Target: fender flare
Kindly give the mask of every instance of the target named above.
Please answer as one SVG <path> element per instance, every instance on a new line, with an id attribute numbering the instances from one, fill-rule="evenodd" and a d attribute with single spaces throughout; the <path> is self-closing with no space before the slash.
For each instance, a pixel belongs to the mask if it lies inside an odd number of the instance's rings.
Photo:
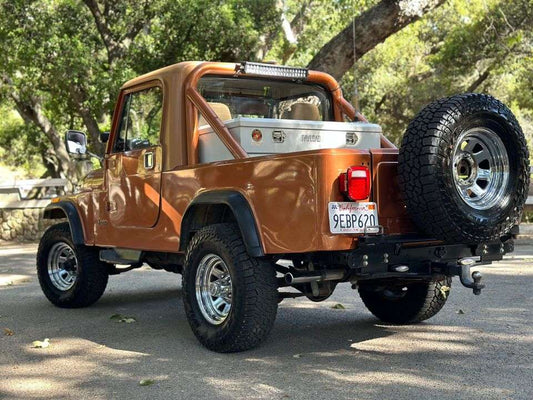
<path id="1" fill-rule="evenodd" d="M 85 245 L 83 226 L 78 211 L 73 203 L 69 201 L 60 201 L 55 203 L 51 203 L 45 207 L 43 218 L 46 219 L 58 219 L 66 217 L 69 223 L 72 239 L 75 245 Z"/>
<path id="2" fill-rule="evenodd" d="M 194 218 L 194 208 L 196 205 L 221 204 L 228 206 L 232 212 L 237 222 L 243 240 L 249 255 L 253 257 L 263 257 L 264 253 L 255 219 L 250 205 L 244 196 L 240 192 L 228 190 L 216 190 L 202 193 L 193 199 L 187 208 L 183 217 L 181 227 L 180 238 L 186 240 L 180 240 L 180 250 L 184 251 L 190 239 L 190 233 L 193 228 Z"/>

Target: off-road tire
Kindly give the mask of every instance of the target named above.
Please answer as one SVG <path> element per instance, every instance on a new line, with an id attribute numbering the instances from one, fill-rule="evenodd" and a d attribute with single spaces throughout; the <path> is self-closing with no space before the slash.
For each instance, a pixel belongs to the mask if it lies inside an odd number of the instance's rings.
<path id="1" fill-rule="evenodd" d="M 50 302 L 59 307 L 66 308 L 77 308 L 86 307 L 96 302 L 103 294 L 107 285 L 108 279 L 108 265 L 99 260 L 98 249 L 82 245 L 75 245 L 72 241 L 70 229 L 68 223 L 61 223 L 52 226 L 47 229 L 40 241 L 37 254 L 37 273 L 40 285 L 44 294 Z M 52 282 L 48 270 L 48 261 L 49 253 L 53 246 L 60 242 L 66 243 L 74 251 L 77 261 L 78 274 L 73 286 L 67 290 L 59 290 Z"/>
<path id="2" fill-rule="evenodd" d="M 434 280 L 427 282 L 411 282 L 404 285 L 407 289 L 404 296 L 399 298 L 390 298 L 384 295 L 384 290 L 390 288 L 386 284 L 370 281 L 359 284 L 359 293 L 362 300 L 366 307 L 372 314 L 385 323 L 400 324 L 414 324 L 429 319 L 438 313 L 443 307 L 448 297 L 451 286 L 451 278 L 448 277 L 441 280 Z M 402 285 L 395 285 L 395 291 L 401 290 Z"/>
<path id="3" fill-rule="evenodd" d="M 224 223 L 211 225 L 203 228 L 194 235 L 187 249 L 182 281 L 184 306 L 188 321 L 195 335 L 202 344 L 210 350 L 223 353 L 244 351 L 256 347 L 267 337 L 271 330 L 276 316 L 278 303 L 277 282 L 273 265 L 269 262 L 250 256 L 247 252 L 237 225 Z M 214 254 L 220 257 L 229 269 L 232 285 L 232 295 L 231 308 L 225 320 L 218 325 L 214 325 L 205 318 L 201 311 L 196 295 L 196 277 L 199 264 L 203 257 L 210 254 Z"/>
<path id="4" fill-rule="evenodd" d="M 491 96 L 471 93 L 444 98 L 425 107 L 410 123 L 404 135 L 398 158 L 398 175 L 400 189 L 408 211 L 419 230 L 432 237 L 452 243 L 476 243 L 498 239 L 508 234 L 512 227 L 520 222 L 529 187 L 529 155 L 524 135 L 515 117 L 505 105 Z M 472 207 L 461 199 L 460 190 L 454 180 L 454 169 L 453 152 L 461 134 L 478 128 L 485 129 L 497 135 L 503 144 L 508 158 L 509 177 L 500 201 L 481 210 Z"/>

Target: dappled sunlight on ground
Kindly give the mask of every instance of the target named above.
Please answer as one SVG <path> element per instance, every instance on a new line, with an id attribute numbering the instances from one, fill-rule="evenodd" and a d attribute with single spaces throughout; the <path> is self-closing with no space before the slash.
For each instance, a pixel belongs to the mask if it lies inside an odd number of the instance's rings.
<path id="1" fill-rule="evenodd" d="M 13 286 L 11 285 L 26 283 L 31 281 L 31 275 L 26 275 L 8 274 L 4 274 L 0 273 L 0 287 L 5 286 Z"/>
<path id="2" fill-rule="evenodd" d="M 399 354 L 434 350 L 437 354 L 441 351 L 460 353 L 468 353 L 475 350 L 475 342 L 474 338 L 476 334 L 472 329 L 457 327 L 449 327 L 444 331 L 440 332 L 431 326 L 425 326 L 416 330 L 411 327 L 397 327 L 393 330 L 397 333 L 393 341 L 381 338 L 371 339 L 356 343 L 353 343 L 350 347 L 357 350 L 369 352 L 374 352 L 382 354 Z M 438 346 L 439 342 L 446 342 L 446 347 L 440 350 Z M 417 346 L 412 346 L 413 343 L 417 343 Z M 452 333 L 453 338 L 449 338 Z"/>
<path id="3" fill-rule="evenodd" d="M 144 268 L 111 278 L 108 288 L 102 299 L 92 307 L 74 310 L 60 309 L 49 304 L 42 294 L 35 276 L 34 255 L 1 248 L 0 253 L 0 276 L 17 275 L 30 280 L 0 288 L 0 329 L 9 328 L 14 334 L 0 336 L 0 387 L 0 397 L 19 399 L 38 398 L 188 398 L 307 399 L 311 398 L 382 399 L 456 398 L 513 399 L 529 399 L 523 386 L 533 378 L 533 335 L 531 266 L 518 259 L 482 269 L 487 287 L 480 296 L 474 296 L 455 279 L 448 303 L 440 313 L 429 321 L 413 326 L 395 326 L 380 323 L 365 310 L 356 292 L 347 285 L 339 285 L 336 293 L 324 303 L 314 303 L 304 299 L 287 299 L 281 303 L 276 323 L 270 337 L 260 348 L 239 354 L 215 354 L 200 346 L 187 324 L 181 301 L 181 278 L 177 275 Z M 136 322 L 129 324 L 115 322 L 109 318 L 116 313 L 136 318 Z M 32 341 L 50 338 L 50 347 L 43 349 L 30 348 Z M 154 379 L 154 385 L 140 387 L 139 380 Z M 341 303 L 346 309 L 331 309 Z"/>
<path id="4" fill-rule="evenodd" d="M 13 365 L 5 364 L 0 366 L 0 376 L 10 376 L 10 384 L 6 394 L 15 397 L 36 397 L 44 395 L 51 397 L 65 396 L 74 393 L 78 387 L 94 375 L 106 376 L 110 379 L 128 379 L 128 374 L 117 371 L 117 366 L 126 366 L 139 362 L 139 358 L 147 355 L 137 352 L 111 349 L 87 340 L 64 337 L 56 337 L 51 340 L 49 348 L 43 349 L 32 348 L 30 344 L 22 344 L 18 350 L 20 354 L 24 353 L 34 361 L 30 363 L 17 363 Z"/>

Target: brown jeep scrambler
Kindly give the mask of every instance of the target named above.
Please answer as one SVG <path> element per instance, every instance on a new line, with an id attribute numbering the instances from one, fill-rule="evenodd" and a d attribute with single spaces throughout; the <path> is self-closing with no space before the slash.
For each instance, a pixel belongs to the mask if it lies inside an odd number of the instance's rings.
<path id="1" fill-rule="evenodd" d="M 211 350 L 222 352 L 242 351 L 258 345 L 267 336 L 274 323 L 279 301 L 303 295 L 315 302 L 329 298 L 338 283 L 349 282 L 372 313 L 386 323 L 413 324 L 432 317 L 444 306 L 453 276 L 458 275 L 462 284 L 478 295 L 483 287 L 480 272 L 469 273 L 472 266 L 491 263 L 512 250 L 529 185 L 529 156 L 522 130 L 510 110 L 495 98 L 480 94 L 463 94 L 439 100 L 425 107 L 410 123 L 399 150 L 383 136 L 379 126 L 367 122 L 343 97 L 337 82 L 328 74 L 304 69 L 247 62 L 241 63 L 184 62 L 132 79 L 122 87 L 114 113 L 111 132 L 101 135 L 107 146 L 101 169 L 89 173 L 79 193 L 55 199 L 45 210 L 46 218 L 67 220 L 48 229 L 41 240 L 36 261 L 39 279 L 46 298 L 59 307 L 85 307 L 99 300 L 105 289 L 109 275 L 124 273 L 145 263 L 153 267 L 183 274 L 183 301 L 189 323 L 198 340 Z M 87 158 L 85 134 L 69 130 L 65 139 L 70 152 Z"/>

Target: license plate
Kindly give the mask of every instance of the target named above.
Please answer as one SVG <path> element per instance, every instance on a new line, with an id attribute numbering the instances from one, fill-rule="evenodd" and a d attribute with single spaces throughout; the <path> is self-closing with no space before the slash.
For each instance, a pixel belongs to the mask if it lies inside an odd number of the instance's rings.
<path id="1" fill-rule="evenodd" d="M 329 221 L 331 233 L 338 234 L 365 233 L 379 233 L 377 209 L 376 203 L 372 202 L 330 202 L 328 207 L 329 213 Z"/>

